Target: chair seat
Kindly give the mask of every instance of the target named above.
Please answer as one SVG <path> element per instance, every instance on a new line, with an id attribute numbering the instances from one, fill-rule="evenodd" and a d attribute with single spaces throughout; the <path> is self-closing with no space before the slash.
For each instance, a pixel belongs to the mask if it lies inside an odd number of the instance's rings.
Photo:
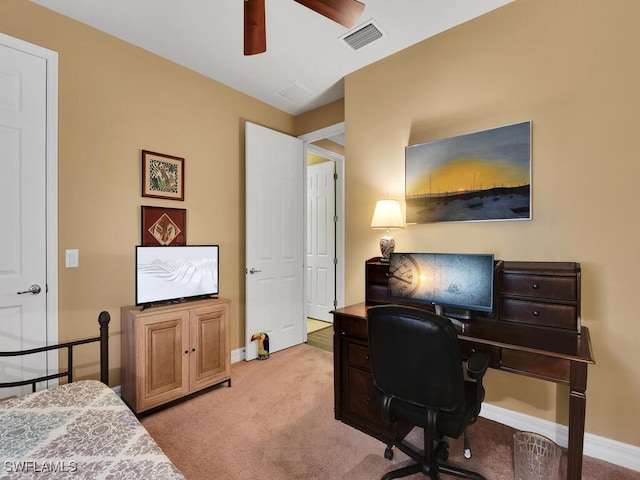
<path id="1" fill-rule="evenodd" d="M 436 429 L 440 434 L 454 439 L 459 437 L 464 431 L 464 427 L 472 422 L 475 413 L 474 408 L 476 400 L 476 382 L 465 381 L 465 407 L 459 412 L 446 412 L 442 411 L 438 412 Z M 389 413 L 391 419 L 401 418 L 408 421 L 412 424 L 423 428 L 427 426 L 426 408 L 401 400 L 395 398 L 391 400 Z M 484 388 L 481 396 L 484 398 Z"/>

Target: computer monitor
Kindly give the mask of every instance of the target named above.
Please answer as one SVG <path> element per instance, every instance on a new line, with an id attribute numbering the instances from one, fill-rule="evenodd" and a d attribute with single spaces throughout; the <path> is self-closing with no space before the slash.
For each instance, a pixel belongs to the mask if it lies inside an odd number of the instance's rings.
<path id="1" fill-rule="evenodd" d="M 416 253 L 394 253 L 390 255 L 388 279 L 388 297 L 433 305 L 438 314 L 456 318 L 467 319 L 472 317 L 473 312 L 493 312 L 494 274 L 494 254 Z"/>

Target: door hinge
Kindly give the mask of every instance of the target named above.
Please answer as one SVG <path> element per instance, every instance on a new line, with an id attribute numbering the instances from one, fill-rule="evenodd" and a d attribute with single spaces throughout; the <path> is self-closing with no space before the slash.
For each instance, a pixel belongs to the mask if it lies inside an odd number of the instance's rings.
<path id="1" fill-rule="evenodd" d="M 338 179 L 338 175 L 339 174 L 335 173 L 333 175 L 334 180 L 337 180 Z"/>
<path id="2" fill-rule="evenodd" d="M 338 216 L 336 215 L 334 215 L 333 220 L 333 221 L 336 225 L 338 222 Z"/>
<path id="3" fill-rule="evenodd" d="M 333 307 L 336 308 L 337 308 L 338 303 L 337 300 L 334 299 L 333 303 Z"/>
<path id="4" fill-rule="evenodd" d="M 333 260 L 333 264 L 336 265 L 338 264 L 338 258 L 335 258 L 334 256 Z"/>

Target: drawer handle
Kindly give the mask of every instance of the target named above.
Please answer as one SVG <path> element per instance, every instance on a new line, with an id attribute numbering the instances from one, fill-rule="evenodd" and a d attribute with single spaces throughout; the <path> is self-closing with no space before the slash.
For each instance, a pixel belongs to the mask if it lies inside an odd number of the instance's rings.
<path id="1" fill-rule="evenodd" d="M 370 404 L 372 399 L 371 398 L 370 396 L 366 395 L 364 395 L 363 398 L 364 403 L 368 405 L 369 404 Z"/>
<path id="2" fill-rule="evenodd" d="M 536 283 L 535 282 L 532 286 L 533 289 L 537 289 L 539 288 L 539 284 Z"/>
<path id="3" fill-rule="evenodd" d="M 367 355 L 365 355 L 364 359 L 367 361 L 371 360 L 370 359 L 370 357 L 367 353 Z"/>
<path id="4" fill-rule="evenodd" d="M 540 312 L 538 311 L 533 311 L 533 315 L 536 317 L 538 317 L 540 314 Z"/>
<path id="5" fill-rule="evenodd" d="M 187 350 L 186 349 L 184 353 L 187 354 L 190 352 Z"/>

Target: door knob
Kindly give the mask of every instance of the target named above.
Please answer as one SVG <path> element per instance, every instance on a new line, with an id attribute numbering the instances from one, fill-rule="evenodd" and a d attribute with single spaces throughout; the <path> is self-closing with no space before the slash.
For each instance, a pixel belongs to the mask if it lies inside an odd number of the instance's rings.
<path id="1" fill-rule="evenodd" d="M 27 290 L 19 292 L 16 293 L 19 294 L 26 294 L 30 293 L 34 295 L 36 295 L 40 293 L 41 292 L 41 288 L 39 285 L 35 284 L 34 284 Z"/>
<path id="2" fill-rule="evenodd" d="M 261 270 L 255 269 L 252 267 L 249 271 L 250 274 L 253 274 L 261 272 Z"/>

